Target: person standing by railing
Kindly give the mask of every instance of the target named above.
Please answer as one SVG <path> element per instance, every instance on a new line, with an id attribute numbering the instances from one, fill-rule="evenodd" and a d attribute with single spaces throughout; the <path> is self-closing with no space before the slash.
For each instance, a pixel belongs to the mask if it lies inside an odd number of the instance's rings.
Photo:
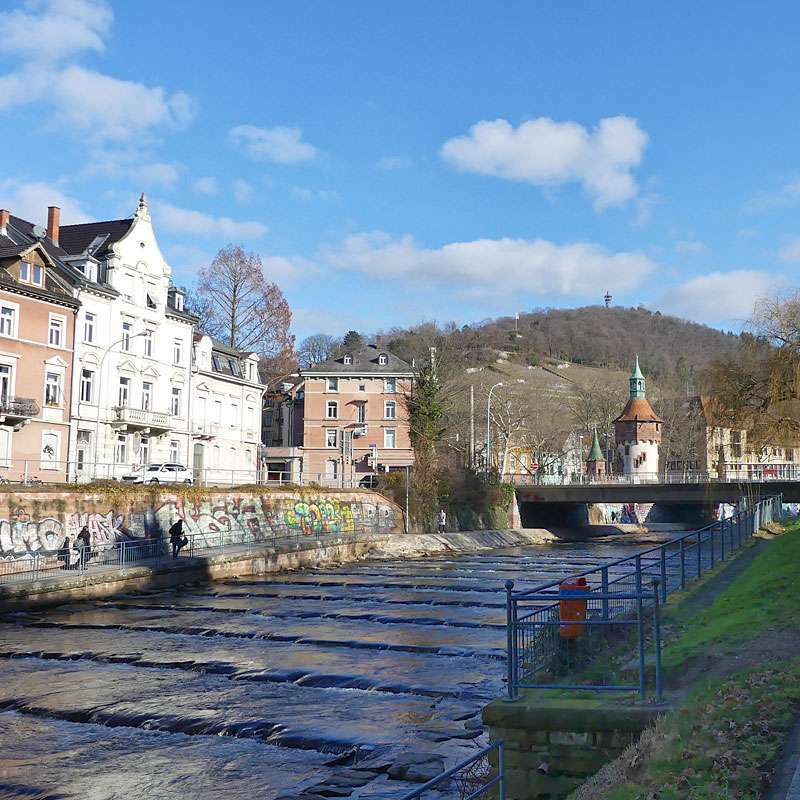
<path id="1" fill-rule="evenodd" d="M 170 539 L 172 546 L 172 557 L 175 558 L 179 557 L 180 550 L 188 544 L 188 538 L 183 535 L 183 520 L 179 518 L 169 529 Z"/>
<path id="2" fill-rule="evenodd" d="M 85 524 L 77 536 L 76 546 L 80 554 L 80 566 L 82 570 L 85 569 L 91 556 L 90 547 L 91 549 L 91 539 L 88 527 Z"/>

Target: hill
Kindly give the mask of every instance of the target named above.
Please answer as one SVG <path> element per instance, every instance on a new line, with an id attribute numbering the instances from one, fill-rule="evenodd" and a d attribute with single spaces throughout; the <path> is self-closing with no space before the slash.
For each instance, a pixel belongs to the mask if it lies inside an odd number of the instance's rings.
<path id="1" fill-rule="evenodd" d="M 698 374 L 715 359 L 730 355 L 738 348 L 741 337 L 703 325 L 642 308 L 590 306 L 574 309 L 543 309 L 521 314 L 517 323 L 512 317 L 503 317 L 460 328 L 452 324 L 443 328 L 427 323 L 411 329 L 391 331 L 386 339 L 392 350 L 403 358 L 426 358 L 428 347 L 435 345 L 462 366 L 485 366 L 495 362 L 499 353 L 507 353 L 511 360 L 523 365 L 553 364 L 560 362 L 625 371 L 629 371 L 634 353 L 638 353 L 645 373 L 655 381 L 691 389 Z"/>

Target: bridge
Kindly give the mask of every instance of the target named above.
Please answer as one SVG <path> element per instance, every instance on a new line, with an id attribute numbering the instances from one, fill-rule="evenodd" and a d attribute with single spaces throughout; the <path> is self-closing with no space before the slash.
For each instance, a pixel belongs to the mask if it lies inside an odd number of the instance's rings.
<path id="1" fill-rule="evenodd" d="M 599 521 L 592 508 L 600 504 L 654 504 L 648 513 L 647 521 L 676 523 L 706 521 L 712 517 L 713 510 L 721 503 L 735 505 L 740 499 L 757 500 L 763 497 L 782 494 L 785 502 L 800 503 L 800 479 L 769 478 L 758 480 L 720 480 L 698 475 L 668 476 L 659 480 L 635 480 L 622 476 L 589 481 L 583 476 L 577 482 L 540 483 L 531 475 L 509 475 L 505 479 L 514 484 L 521 520 L 524 527 L 570 526 Z"/>

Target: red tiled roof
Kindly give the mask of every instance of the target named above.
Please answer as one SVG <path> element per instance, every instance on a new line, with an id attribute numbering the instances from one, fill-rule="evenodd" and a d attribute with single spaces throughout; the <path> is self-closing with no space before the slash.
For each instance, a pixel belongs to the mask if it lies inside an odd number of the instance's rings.
<path id="1" fill-rule="evenodd" d="M 655 412 L 647 399 L 643 398 L 628 399 L 629 400 L 623 412 L 614 422 L 635 421 L 644 422 L 648 421 L 655 422 L 664 422 Z"/>

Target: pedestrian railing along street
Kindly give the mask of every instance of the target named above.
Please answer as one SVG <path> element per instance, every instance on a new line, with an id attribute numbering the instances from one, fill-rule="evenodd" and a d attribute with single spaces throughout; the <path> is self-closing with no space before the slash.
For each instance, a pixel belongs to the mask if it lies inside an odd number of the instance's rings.
<path id="1" fill-rule="evenodd" d="M 438 800 L 445 798 L 458 798 L 458 800 L 505 800 L 504 757 L 504 743 L 501 741 L 490 744 L 471 756 L 432 779 L 404 795 L 401 800 L 415 800 L 428 797 Z"/>
<path id="2" fill-rule="evenodd" d="M 514 581 L 507 581 L 507 683 L 509 699 L 517 698 L 520 689 L 556 688 L 566 690 L 627 691 L 636 688 L 642 701 L 649 692 L 646 685 L 648 641 L 652 637 L 655 699 L 660 699 L 661 689 L 660 651 L 661 647 L 659 614 L 670 593 L 682 589 L 743 545 L 763 526 L 782 517 L 782 496 L 778 495 L 759 501 L 729 517 L 628 557 L 525 590 L 514 592 Z M 637 635 L 638 685 L 611 684 L 595 677 L 582 684 L 558 682 L 558 672 L 566 676 L 587 665 L 607 643 L 610 636 L 625 626 L 633 627 Z"/>
<path id="3" fill-rule="evenodd" d="M 583 474 L 575 475 L 539 475 L 535 473 L 506 473 L 503 479 L 518 486 L 561 486 L 667 484 L 673 485 L 682 484 L 727 483 L 785 481 L 800 481 L 800 465 L 781 465 L 780 468 L 762 468 L 755 470 L 745 471 L 728 470 L 721 475 L 706 471 L 680 472 L 654 472 L 631 475 L 618 475 L 610 474 L 598 477 Z"/>
<path id="4" fill-rule="evenodd" d="M 266 466 L 248 468 L 200 467 L 188 470 L 175 471 L 172 475 L 152 474 L 141 466 L 108 462 L 60 461 L 43 457 L 39 459 L 13 459 L 0 457 L 0 486 L 26 487 L 47 485 L 84 484 L 99 481 L 117 481 L 122 484 L 135 485 L 139 484 L 168 486 L 177 484 L 215 487 L 257 485 L 263 486 L 304 485 L 317 485 L 329 488 L 372 488 L 375 482 L 375 475 L 356 473 L 349 474 L 307 473 L 299 472 L 294 475 L 288 472 L 270 469 Z"/>
<path id="5" fill-rule="evenodd" d="M 0 560 L 0 584 L 13 584 L 31 582 L 47 579 L 60 579 L 83 574 L 116 571 L 135 566 L 154 566 L 160 563 L 171 563 L 173 559 L 169 534 L 161 536 L 119 541 L 107 547 L 94 546 L 86 548 L 76 547 L 74 541 L 70 552 L 63 549 L 50 553 L 35 553 L 21 558 Z M 304 544 L 312 545 L 323 541 L 369 541 L 382 531 L 376 527 L 366 527 L 350 532 L 333 532 L 321 534 L 305 534 L 299 529 L 283 525 L 273 525 L 270 535 L 255 535 L 250 532 L 228 531 L 186 534 L 187 544 L 180 549 L 177 559 L 223 555 L 227 553 L 246 554 L 272 547 L 297 548 Z"/>

